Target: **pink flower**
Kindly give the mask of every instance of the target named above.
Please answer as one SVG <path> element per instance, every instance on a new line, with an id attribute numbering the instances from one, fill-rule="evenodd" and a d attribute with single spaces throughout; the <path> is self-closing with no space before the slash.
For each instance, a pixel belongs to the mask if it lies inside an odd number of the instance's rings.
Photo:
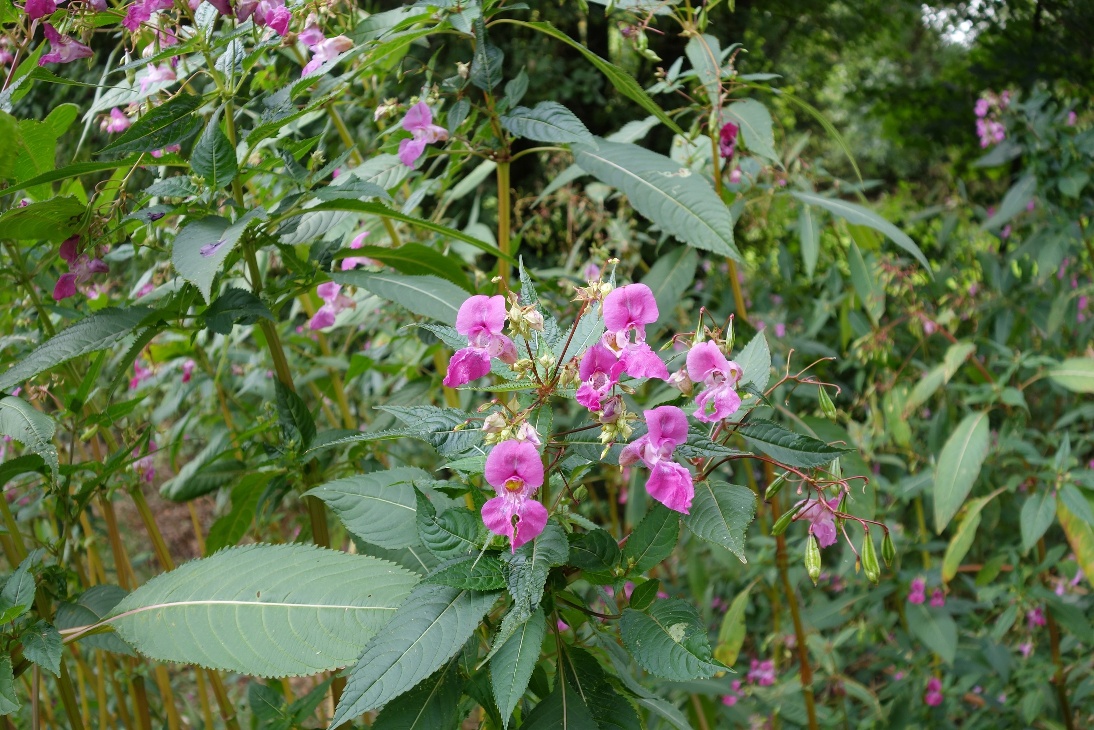
<path id="1" fill-rule="evenodd" d="M 44 23 L 44 32 L 51 45 L 52 51 L 40 57 L 37 65 L 42 66 L 48 63 L 66 63 L 93 56 L 93 51 L 87 46 L 67 36 L 61 36 L 51 24 Z"/>
<path id="2" fill-rule="evenodd" d="M 810 522 L 808 533 L 816 537 L 819 546 L 823 548 L 835 544 L 837 536 L 834 511 L 840 502 L 842 496 L 838 495 L 826 501 L 822 499 L 811 499 L 805 500 L 805 506 L 796 513 L 793 519 L 795 521 L 803 519 Z"/>
<path id="3" fill-rule="evenodd" d="M 186 383 L 190 382 L 192 378 L 192 374 L 195 367 L 195 361 L 191 359 L 187 359 L 182 366 L 182 375 L 181 382 Z"/>
<path id="4" fill-rule="evenodd" d="M 768 660 L 760 661 L 753 659 L 750 665 L 750 669 L 747 675 L 747 680 L 751 683 L 761 686 L 769 686 L 774 684 L 775 680 L 775 674 L 773 660 Z"/>
<path id="5" fill-rule="evenodd" d="M 975 117 L 981 118 L 985 117 L 988 113 L 990 109 L 990 102 L 986 97 L 981 97 L 977 102 L 974 108 Z"/>
<path id="6" fill-rule="evenodd" d="M 742 173 L 739 168 L 735 168 L 730 172 L 728 180 L 730 184 L 739 184 L 742 179 Z"/>
<path id="7" fill-rule="evenodd" d="M 114 133 L 123 132 L 131 126 L 131 120 L 119 109 L 115 107 L 111 109 L 109 116 L 103 119 L 100 124 L 101 129 L 108 133 Z"/>
<path id="8" fill-rule="evenodd" d="M 1028 612 L 1026 617 L 1028 629 L 1032 631 L 1039 627 L 1045 626 L 1047 622 L 1043 609 L 1038 606 Z"/>
<path id="9" fill-rule="evenodd" d="M 924 603 L 926 599 L 925 592 L 925 579 L 918 577 L 911 581 L 910 588 L 907 598 L 908 602 L 914 604 L 920 604 Z"/>
<path id="10" fill-rule="evenodd" d="M 598 281 L 601 275 L 601 268 L 595 263 L 590 261 L 584 268 L 582 273 L 584 278 L 589 281 Z"/>
<path id="11" fill-rule="evenodd" d="M 719 136 L 719 153 L 723 159 L 728 159 L 732 157 L 735 151 L 739 127 L 732 122 L 727 122 L 722 126 Z"/>
<path id="12" fill-rule="evenodd" d="M 149 21 L 153 12 L 160 10 L 166 10 L 173 7 L 173 0 L 139 0 L 127 8 L 126 16 L 122 23 L 122 25 L 132 32 L 137 32 L 141 25 Z"/>
<path id="13" fill-rule="evenodd" d="M 619 462 L 621 466 L 628 466 L 640 460 L 652 471 L 646 485 L 649 494 L 670 509 L 687 514 L 694 495 L 693 479 L 691 473 L 683 466 L 671 460 L 674 449 L 687 441 L 688 425 L 686 416 L 680 408 L 673 406 L 663 406 L 643 412 L 647 427 L 647 433 L 624 447 L 620 455 Z"/>
<path id="14" fill-rule="evenodd" d="M 159 159 L 166 153 L 172 153 L 179 152 L 182 147 L 178 144 L 172 144 L 158 150 L 151 151 L 152 157 Z"/>
<path id="15" fill-rule="evenodd" d="M 131 378 L 129 385 L 130 390 L 137 390 L 143 382 L 154 376 L 154 371 L 151 367 L 146 367 L 141 359 L 134 361 L 134 377 Z"/>
<path id="16" fill-rule="evenodd" d="M 276 6 L 265 15 L 265 24 L 270 28 L 283 37 L 288 31 L 288 26 L 292 16 L 290 11 L 283 4 Z"/>
<path id="17" fill-rule="evenodd" d="M 343 259 L 340 265 L 342 271 L 351 270 L 361 265 L 368 266 L 380 265 L 380 263 L 369 257 L 355 257 L 351 256 Z M 349 248 L 356 249 L 363 247 L 365 238 L 369 235 L 369 231 L 365 231 L 354 238 L 349 244 Z"/>
<path id="18" fill-rule="evenodd" d="M 141 93 L 145 93 L 150 85 L 163 82 L 167 82 L 176 80 L 176 74 L 169 64 L 165 63 L 158 66 L 154 64 L 150 65 L 144 74 L 139 78 Z"/>
<path id="19" fill-rule="evenodd" d="M 936 588 L 932 593 L 929 605 L 937 608 L 944 607 L 946 602 L 944 593 L 940 588 Z"/>
<path id="20" fill-rule="evenodd" d="M 450 360 L 448 370 L 443 382 L 446 387 L 457 387 L 490 373 L 490 360 L 494 357 L 512 365 L 517 359 L 516 348 L 511 340 L 502 333 L 507 316 L 504 296 L 498 295 L 490 297 L 484 295 L 473 295 L 462 304 L 457 315 L 456 330 L 468 338 L 468 347 L 457 351 Z"/>
<path id="21" fill-rule="evenodd" d="M 65 240 L 61 245 L 59 251 L 59 256 L 68 264 L 70 271 L 59 278 L 53 292 L 53 297 L 56 302 L 75 295 L 79 286 L 88 283 L 92 276 L 99 273 L 106 273 L 110 270 L 105 262 L 98 258 L 92 258 L 87 254 L 78 253 L 79 234 Z"/>
<path id="22" fill-rule="evenodd" d="M 586 351 L 579 366 L 579 374 L 583 383 L 577 390 L 576 401 L 593 412 L 601 411 L 601 401 L 614 386 L 623 370 L 624 365 L 609 348 L 598 342 Z"/>
<path id="23" fill-rule="evenodd" d="M 697 420 L 709 423 L 719 421 L 735 413 L 741 405 L 741 399 L 735 389 L 741 377 L 741 369 L 736 363 L 726 358 L 715 341 L 708 340 L 695 344 L 689 351 L 686 360 L 688 378 L 695 383 L 702 383 L 707 387 L 696 397 L 697 408 L 694 415 Z"/>
<path id="24" fill-rule="evenodd" d="M 448 134 L 446 129 L 434 124 L 431 110 L 424 101 L 420 101 L 409 109 L 401 123 L 403 128 L 414 136 L 409 139 L 403 139 L 400 143 L 398 156 L 406 167 L 414 167 L 416 162 L 424 152 L 426 145 L 447 140 Z"/>
<path id="25" fill-rule="evenodd" d="M 937 678 L 933 677 L 928 680 L 926 692 L 924 696 L 924 702 L 930 706 L 937 706 L 941 704 L 943 700 L 943 696 L 941 692 L 942 682 Z"/>
<path id="26" fill-rule="evenodd" d="M 484 475 L 487 482 L 496 489 L 498 496 L 487 501 L 481 510 L 485 526 L 496 534 L 510 538 L 512 551 L 533 539 L 543 531 L 548 517 L 547 509 L 540 503 L 531 498 L 544 481 L 544 469 L 539 453 L 530 442 L 510 441 L 501 442 L 487 456 Z"/>
<path id="27" fill-rule="evenodd" d="M 1034 648 L 1032 642 L 1025 642 L 1019 645 L 1019 650 L 1023 657 L 1024 658 L 1028 659 L 1032 652 Z"/>
<path id="28" fill-rule="evenodd" d="M 46 16 L 50 15 L 56 11 L 57 7 L 54 0 L 26 0 L 24 9 L 29 21 L 34 21 Z"/>
<path id="29" fill-rule="evenodd" d="M 153 482 L 155 476 L 154 459 L 153 455 L 157 450 L 157 446 L 154 441 L 150 441 L 148 445 L 148 453 L 137 460 L 134 464 L 134 468 L 145 483 L 150 484 Z M 138 452 L 135 448 L 133 455 L 137 456 Z"/>
<path id="30" fill-rule="evenodd" d="M 657 304 L 651 289 L 646 284 L 637 283 L 616 288 L 606 296 L 603 304 L 604 320 L 607 331 L 603 337 L 604 344 L 617 354 L 624 365 L 624 372 L 635 378 L 656 378 L 667 380 L 670 376 L 664 363 L 645 342 L 645 325 L 655 323 L 659 315 Z M 631 341 L 632 331 L 635 337 Z"/>
<path id="31" fill-rule="evenodd" d="M 313 14 L 308 17 L 304 30 L 299 33 L 298 39 L 308 47 L 312 48 L 325 40 L 325 36 L 316 23 L 316 16 Z"/>
<path id="32" fill-rule="evenodd" d="M 336 58 L 341 54 L 353 48 L 353 41 L 343 35 L 330 38 L 311 46 L 313 57 L 302 69 L 301 77 L 306 76 L 312 73 L 326 63 Z"/>
<path id="33" fill-rule="evenodd" d="M 324 303 L 313 316 L 309 323 L 310 329 L 317 330 L 332 326 L 338 313 L 348 308 L 356 307 L 354 300 L 340 294 L 341 285 L 334 282 L 326 282 L 317 286 L 317 292 Z"/>
<path id="34" fill-rule="evenodd" d="M 1077 116 L 1075 110 L 1069 110 L 1067 114 L 1067 119 L 1066 124 L 1070 127 L 1075 126 L 1077 120 Z"/>

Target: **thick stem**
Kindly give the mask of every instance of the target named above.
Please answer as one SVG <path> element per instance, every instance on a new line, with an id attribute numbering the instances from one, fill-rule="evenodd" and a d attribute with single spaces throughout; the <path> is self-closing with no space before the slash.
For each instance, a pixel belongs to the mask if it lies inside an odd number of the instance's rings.
<path id="1" fill-rule="evenodd" d="M 510 162 L 506 161 L 497 161 L 497 190 L 498 194 L 497 229 L 497 237 L 499 249 L 503 257 L 498 260 L 499 291 L 505 293 L 508 289 L 511 272 L 509 257 L 511 252 L 510 231 L 511 200 L 510 195 Z"/>
<path id="2" fill-rule="evenodd" d="M 1065 672 L 1060 650 L 1060 635 L 1058 626 L 1050 609 L 1045 612 L 1047 624 L 1049 630 L 1052 659 L 1056 669 L 1053 682 L 1066 728 L 1070 730 L 1074 730 L 1074 726 L 1072 714 L 1067 696 Z M 1043 562 L 1045 558 L 1046 548 L 1043 536 L 1037 543 L 1039 560 Z"/>

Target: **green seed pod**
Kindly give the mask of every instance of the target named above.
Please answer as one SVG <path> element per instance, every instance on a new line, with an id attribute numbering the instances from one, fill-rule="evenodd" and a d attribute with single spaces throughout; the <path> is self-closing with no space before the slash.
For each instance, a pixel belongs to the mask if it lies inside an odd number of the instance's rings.
<path id="1" fill-rule="evenodd" d="M 820 387 L 818 390 L 818 397 L 821 410 L 824 416 L 831 420 L 836 420 L 837 416 L 837 411 L 832 400 L 827 393 L 825 387 Z"/>
<path id="2" fill-rule="evenodd" d="M 776 478 L 767 488 L 764 495 L 764 500 L 769 500 L 780 492 L 786 482 L 789 472 L 784 472 Z"/>
<path id="3" fill-rule="evenodd" d="M 783 513 L 774 524 L 771 529 L 771 535 L 776 536 L 782 534 L 787 528 L 800 508 L 800 505 L 797 505 Z"/>
<path id="4" fill-rule="evenodd" d="M 890 534 L 886 532 L 883 539 L 882 548 L 882 556 L 887 568 L 891 566 L 896 556 L 895 548 Z"/>
<path id="5" fill-rule="evenodd" d="M 861 551 L 861 558 L 866 576 L 872 583 L 877 584 L 880 578 L 880 568 L 872 538 L 868 532 L 866 532 Z"/>
<path id="6" fill-rule="evenodd" d="M 807 540 L 805 555 L 805 565 L 809 576 L 815 585 L 816 585 L 820 575 L 822 565 L 820 548 L 817 539 L 811 534 Z"/>

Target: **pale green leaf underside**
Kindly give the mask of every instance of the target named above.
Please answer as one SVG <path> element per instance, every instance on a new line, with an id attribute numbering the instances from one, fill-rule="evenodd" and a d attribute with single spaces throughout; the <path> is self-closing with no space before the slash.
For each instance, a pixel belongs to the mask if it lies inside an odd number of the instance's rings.
<path id="1" fill-rule="evenodd" d="M 397 609 L 419 577 L 384 560 L 299 545 L 250 545 L 224 550 L 208 558 L 193 561 L 148 582 L 121 601 L 106 622 L 141 653 L 158 660 L 194 664 L 256 676 L 277 677 L 312 674 L 351 664 L 372 636 L 393 618 Z"/>
<path id="2" fill-rule="evenodd" d="M 534 108 L 517 107 L 508 114 L 501 117 L 501 125 L 512 134 L 541 142 L 552 143 L 571 143 L 580 142 L 596 146 L 595 139 L 578 117 L 563 105 L 552 101 L 539 102 Z"/>
<path id="3" fill-rule="evenodd" d="M 1079 357 L 1067 359 L 1048 371 L 1048 376 L 1050 380 L 1074 392 L 1087 393 L 1094 393 L 1094 358 L 1085 358 Z"/>
<path id="4" fill-rule="evenodd" d="M 59 471 L 58 454 L 52 440 L 55 432 L 55 424 L 50 417 L 36 410 L 22 399 L 12 396 L 0 396 L 0 435 L 12 438 L 21 443 L 32 452 L 41 456 L 50 468 L 55 482 Z"/>
<path id="5" fill-rule="evenodd" d="M 987 412 L 979 412 L 966 416 L 945 443 L 939 457 L 935 472 L 934 495 L 934 511 L 936 532 L 941 533 L 959 509 L 975 483 L 988 452 L 990 438 Z"/>
<path id="6" fill-rule="evenodd" d="M 429 473 L 416 468 L 402 467 L 389 470 L 357 475 L 329 482 L 314 488 L 306 493 L 324 501 L 351 532 L 366 542 L 390 549 L 405 548 L 418 543 L 416 524 L 416 502 L 412 484 L 415 479 L 430 479 Z"/>
<path id="7" fill-rule="evenodd" d="M 449 325 L 454 325 L 459 308 L 470 296 L 466 291 L 449 281 L 432 275 L 410 276 L 383 273 L 379 274 L 358 271 L 332 274 L 332 278 L 339 283 L 359 286 L 381 298 L 399 304 L 415 314 L 431 318 Z"/>

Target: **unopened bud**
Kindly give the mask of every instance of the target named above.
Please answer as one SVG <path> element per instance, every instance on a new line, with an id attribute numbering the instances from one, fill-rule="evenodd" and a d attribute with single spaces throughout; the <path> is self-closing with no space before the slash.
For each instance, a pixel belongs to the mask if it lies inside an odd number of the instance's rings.
<path id="1" fill-rule="evenodd" d="M 797 513 L 804 506 L 805 502 L 804 499 L 782 514 L 774 524 L 771 529 L 771 535 L 776 536 L 782 534 L 794 519 Z"/>
<path id="2" fill-rule="evenodd" d="M 785 484 L 788 476 L 789 472 L 784 472 L 776 478 L 767 488 L 764 495 L 764 500 L 769 500 L 779 493 Z"/>
<path id="3" fill-rule="evenodd" d="M 541 441 L 537 431 L 529 422 L 524 421 L 517 430 L 514 438 L 519 441 L 525 441 L 530 443 L 537 447 L 541 446 Z"/>
<path id="4" fill-rule="evenodd" d="M 544 331 L 544 319 L 542 313 L 532 307 L 524 316 L 525 321 L 527 322 L 530 329 L 542 332 Z"/>
<path id="5" fill-rule="evenodd" d="M 872 583 L 877 584 L 880 578 L 880 568 L 872 538 L 867 530 L 865 534 L 861 552 L 861 558 L 866 576 Z"/>
<path id="6" fill-rule="evenodd" d="M 470 72 L 470 63 L 461 62 L 457 62 L 457 72 L 460 77 L 465 80 L 469 78 Z"/>
<path id="7" fill-rule="evenodd" d="M 821 555 L 819 544 L 815 536 L 809 535 L 807 541 L 805 555 L 805 565 L 807 573 L 815 586 L 820 576 L 822 564 Z"/>
<path id="8" fill-rule="evenodd" d="M 677 389 L 685 395 L 691 395 L 695 383 L 688 377 L 685 367 L 681 369 L 671 374 L 667 382 L 669 386 Z"/>
<path id="9" fill-rule="evenodd" d="M 501 412 L 496 411 L 485 417 L 482 430 L 487 433 L 497 433 L 505 429 L 507 424 L 505 419 Z"/>
<path id="10" fill-rule="evenodd" d="M 829 397 L 825 388 L 821 387 L 818 391 L 818 397 L 821 410 L 824 416 L 831 420 L 835 420 L 837 417 L 837 412 L 833 402 L 830 397 Z"/>
<path id="11" fill-rule="evenodd" d="M 621 396 L 613 396 L 602 403 L 601 409 L 599 415 L 599 422 L 602 424 L 608 424 L 616 422 L 627 412 Z"/>
<path id="12" fill-rule="evenodd" d="M 895 548 L 890 534 L 886 531 L 883 539 L 882 548 L 882 557 L 887 567 L 891 567 L 892 563 L 895 559 L 896 555 Z"/>

